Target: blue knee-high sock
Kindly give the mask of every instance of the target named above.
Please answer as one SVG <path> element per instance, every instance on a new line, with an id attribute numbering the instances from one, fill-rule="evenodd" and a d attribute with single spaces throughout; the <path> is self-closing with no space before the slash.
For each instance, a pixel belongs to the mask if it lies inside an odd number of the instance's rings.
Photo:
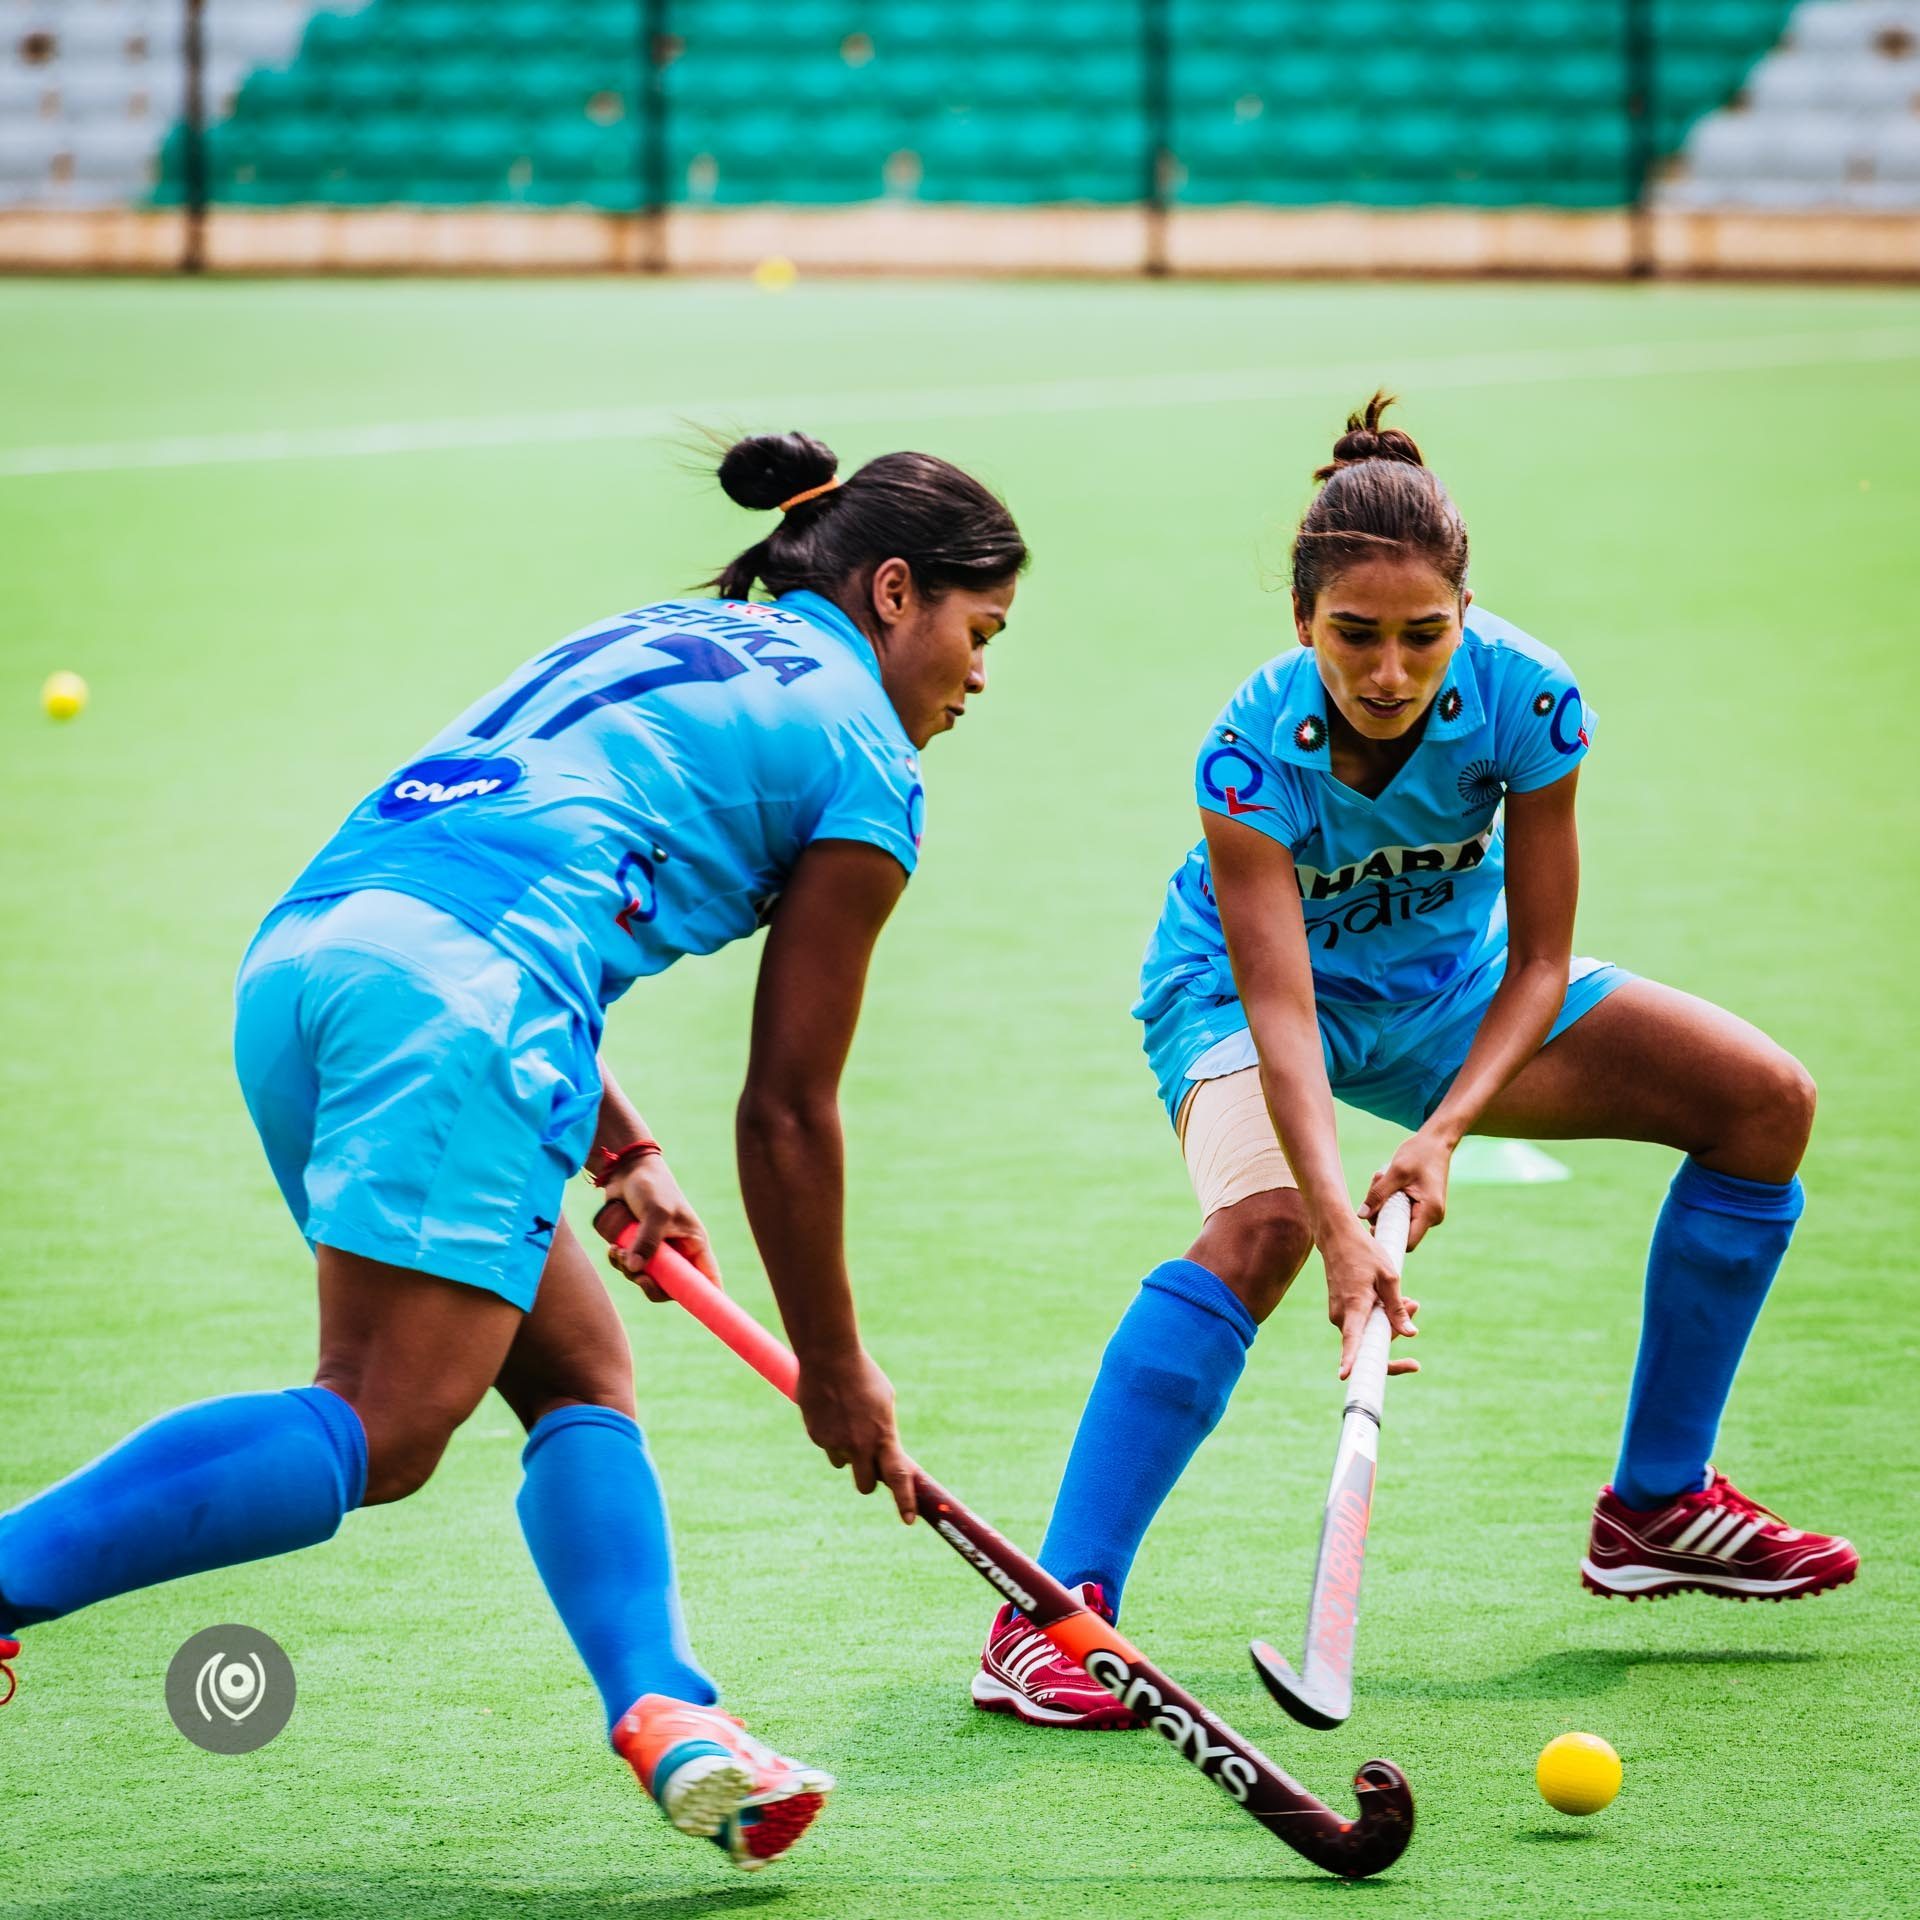
<path id="1" fill-rule="evenodd" d="M 0 1633 L 59 1617 L 109 1597 L 179 1577 L 291 1551 L 327 1540 L 364 1497 L 368 1453 L 363 1425 L 351 1404 L 322 1386 L 222 1397 L 177 1409 L 141 1428 L 105 1455 L 0 1517 Z"/>
<path id="2" fill-rule="evenodd" d="M 1647 1510 L 1703 1486 L 1720 1419 L 1740 1360 L 1805 1202 L 1800 1182 L 1762 1183 L 1711 1171 L 1689 1157 L 1675 1176 L 1655 1228 L 1647 1266 L 1643 1323 L 1614 1490 L 1629 1507 Z"/>
<path id="3" fill-rule="evenodd" d="M 661 1487 L 637 1424 L 615 1409 L 583 1404 L 556 1409 L 534 1424 L 523 1452 L 524 1480 L 516 1504 L 525 1537 L 548 1594 L 602 1697 L 610 1729 L 642 1694 L 654 1693 L 701 1704 L 715 1703 L 718 1691 L 696 1663 L 688 1642 L 678 1596 L 667 1513 Z"/>
<path id="4" fill-rule="evenodd" d="M 1096 1580 L 1115 1611 L 1135 1556 L 1149 1525 L 1200 1445 L 1222 1417 L 1258 1327 L 1239 1298 L 1214 1273 L 1188 1260 L 1166 1261 L 1147 1276 L 1108 1344 L 1081 1419 L 1039 1558 L 1044 1569 L 1069 1586 Z"/>

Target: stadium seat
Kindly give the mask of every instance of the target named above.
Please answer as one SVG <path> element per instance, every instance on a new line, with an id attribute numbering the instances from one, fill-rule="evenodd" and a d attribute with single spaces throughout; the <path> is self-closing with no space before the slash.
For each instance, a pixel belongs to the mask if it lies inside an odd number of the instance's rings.
<path id="1" fill-rule="evenodd" d="M 1807 4 L 1806 0 L 1793 11 L 1786 36 L 1795 48 L 1823 48 L 1850 51 L 1871 47 L 1876 38 L 1889 31 L 1920 33 L 1920 6 L 1899 0 L 1844 0 L 1844 4 Z"/>
<path id="2" fill-rule="evenodd" d="M 1864 160 L 1866 150 L 1859 125 L 1849 114 L 1805 113 L 1768 122 L 1773 137 L 1770 171 L 1777 177 L 1837 186 L 1845 181 L 1857 157 Z"/>
<path id="3" fill-rule="evenodd" d="M 1879 128 L 1870 150 L 1875 177 L 1885 183 L 1899 183 L 1905 186 L 1907 203 L 1920 199 L 1920 119 L 1911 119 Z"/>
<path id="4" fill-rule="evenodd" d="M 1716 116 L 1697 129 L 1686 145 L 1685 156 L 1694 178 L 1733 182 L 1767 172 L 1775 133 L 1770 121 L 1749 115 Z"/>
<path id="5" fill-rule="evenodd" d="M 7 127 L 39 114 L 45 102 L 57 89 L 46 69 L 0 65 L 0 127 Z"/>
<path id="6" fill-rule="evenodd" d="M 1852 109 L 1873 113 L 1920 108 L 1920 55 L 1892 59 L 1872 53 L 1864 57 L 1857 50 L 1832 57 L 1835 50 L 1823 49 L 1787 54 L 1761 64 L 1748 89 L 1755 105 L 1792 111 L 1808 109 Z"/>
<path id="7" fill-rule="evenodd" d="M 0 182 L 7 187 L 37 189 L 47 185 L 54 157 L 65 150 L 64 131 L 51 123 L 0 126 Z"/>

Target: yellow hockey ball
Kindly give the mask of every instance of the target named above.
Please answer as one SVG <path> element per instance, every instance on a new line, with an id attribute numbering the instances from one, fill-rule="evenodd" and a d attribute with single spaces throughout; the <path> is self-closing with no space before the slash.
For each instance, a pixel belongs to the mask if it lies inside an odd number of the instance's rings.
<path id="1" fill-rule="evenodd" d="M 774 255 L 762 259 L 753 270 L 752 277 L 757 286 L 765 291 L 780 292 L 792 288 L 798 277 L 798 269 L 793 260 L 785 255 Z"/>
<path id="2" fill-rule="evenodd" d="M 67 721 L 78 715 L 88 702 L 88 687 L 84 679 L 76 673 L 63 670 L 52 673 L 44 683 L 41 692 L 41 702 L 46 713 L 56 721 Z"/>
<path id="3" fill-rule="evenodd" d="M 1556 1737 L 1540 1752 L 1536 1767 L 1536 1780 L 1540 1793 L 1550 1806 L 1566 1814 L 1584 1816 L 1598 1812 L 1611 1803 L 1622 1786 L 1623 1765 L 1615 1749 L 1603 1739 L 1583 1732 L 1569 1732 Z"/>

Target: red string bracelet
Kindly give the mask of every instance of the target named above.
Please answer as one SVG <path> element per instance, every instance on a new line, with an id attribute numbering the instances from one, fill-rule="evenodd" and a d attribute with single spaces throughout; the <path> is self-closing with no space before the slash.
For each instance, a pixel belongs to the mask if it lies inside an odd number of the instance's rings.
<path id="1" fill-rule="evenodd" d="M 588 1176 L 595 1188 L 605 1189 L 619 1170 L 635 1161 L 651 1155 L 662 1155 L 664 1151 L 658 1142 L 649 1138 L 642 1138 L 618 1148 L 597 1148 L 594 1153 L 599 1162 L 597 1167 L 589 1165 Z"/>

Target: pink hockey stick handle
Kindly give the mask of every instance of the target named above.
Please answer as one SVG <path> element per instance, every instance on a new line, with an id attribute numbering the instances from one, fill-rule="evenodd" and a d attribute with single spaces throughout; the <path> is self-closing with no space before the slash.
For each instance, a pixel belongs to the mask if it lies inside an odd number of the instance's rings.
<path id="1" fill-rule="evenodd" d="M 797 1398 L 798 1364 L 792 1352 L 748 1312 L 671 1247 L 662 1245 L 647 1265 L 647 1274 L 657 1285 L 789 1400 Z M 626 1228 L 613 1243 L 623 1251 L 630 1250 L 639 1235 L 637 1223 Z"/>

